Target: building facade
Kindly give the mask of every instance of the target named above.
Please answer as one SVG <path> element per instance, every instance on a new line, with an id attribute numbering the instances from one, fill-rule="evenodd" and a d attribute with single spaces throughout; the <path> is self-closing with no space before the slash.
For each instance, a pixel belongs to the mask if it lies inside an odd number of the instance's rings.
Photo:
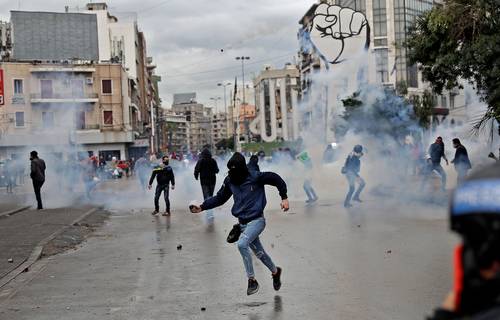
<path id="1" fill-rule="evenodd" d="M 310 108 L 305 113 L 314 113 L 312 106 L 331 103 L 338 104 L 338 95 L 349 95 L 358 90 L 360 82 L 390 88 L 399 94 L 405 95 L 411 99 L 421 99 L 425 91 L 431 91 L 430 85 L 423 80 L 417 66 L 409 63 L 404 45 L 410 28 L 416 18 L 433 7 L 442 4 L 442 1 L 432 0 L 321 0 L 311 6 L 299 22 L 300 26 L 298 33 L 300 47 L 298 56 L 301 76 L 301 102 Z M 333 74 L 336 70 L 342 70 L 343 61 L 336 65 L 329 64 L 311 40 L 311 30 L 316 28 L 314 20 L 319 7 L 325 4 L 349 8 L 363 14 L 369 27 L 367 37 L 367 44 L 366 49 L 371 54 L 368 55 L 367 70 L 359 70 L 357 74 L 353 74 L 348 80 L 332 77 L 332 83 L 320 87 L 311 85 L 316 74 L 327 70 Z M 435 107 L 436 114 L 442 115 L 465 109 L 465 94 L 459 90 L 444 91 L 440 96 L 434 95 Z M 344 57 L 347 61 L 353 53 L 349 48 L 349 39 L 345 39 Z M 328 110 L 315 118 L 329 118 Z M 460 112 L 455 112 L 457 117 L 461 116 Z M 307 114 L 301 118 L 309 118 Z"/>
<path id="2" fill-rule="evenodd" d="M 172 111 L 176 114 L 184 115 L 186 117 L 187 127 L 187 150 L 192 152 L 201 151 L 206 145 L 213 146 L 214 142 L 212 138 L 212 109 L 206 107 L 202 104 L 196 102 L 196 93 L 187 93 L 185 94 L 174 94 L 174 99 L 172 107 Z"/>
<path id="3" fill-rule="evenodd" d="M 127 74 L 120 64 L 84 64 L 80 65 L 52 64 L 38 64 L 14 62 L 1 62 L 0 67 L 4 75 L 4 104 L 0 109 L 0 133 L 0 156 L 9 158 L 33 149 L 41 149 L 46 152 L 63 154 L 78 151 L 87 151 L 107 157 L 127 158 L 130 148 L 133 148 L 134 138 L 130 122 L 128 87 Z"/>
<path id="4" fill-rule="evenodd" d="M 266 67 L 254 80 L 254 85 L 256 97 L 256 112 L 257 116 L 250 126 L 251 132 L 255 135 L 259 135 L 263 141 L 268 142 L 277 141 L 288 141 L 297 139 L 299 136 L 299 121 L 298 100 L 300 77 L 299 69 L 294 65 L 288 64 L 282 69 L 274 69 L 270 67 Z"/>

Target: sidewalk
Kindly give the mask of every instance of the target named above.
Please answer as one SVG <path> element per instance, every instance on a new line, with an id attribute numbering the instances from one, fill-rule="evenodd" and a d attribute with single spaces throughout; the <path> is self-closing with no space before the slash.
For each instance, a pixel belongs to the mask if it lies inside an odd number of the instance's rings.
<path id="1" fill-rule="evenodd" d="M 42 241 L 57 231 L 73 222 L 87 212 L 93 208 L 89 206 L 81 206 L 79 207 L 48 209 L 39 211 L 31 209 L 25 210 L 16 214 L 0 220 L 0 279 L 15 269 L 30 257 L 35 247 Z M 16 206 L 15 203 L 6 204 L 2 203 L 0 207 L 2 213 L 9 205 Z M 13 262 L 8 261 L 13 258 Z"/>

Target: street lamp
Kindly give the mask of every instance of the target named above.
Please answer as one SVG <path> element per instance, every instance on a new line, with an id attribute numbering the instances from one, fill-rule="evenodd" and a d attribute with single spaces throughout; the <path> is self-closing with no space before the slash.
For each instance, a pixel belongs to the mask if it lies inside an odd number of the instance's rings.
<path id="1" fill-rule="evenodd" d="M 242 93 L 243 97 L 243 104 L 246 104 L 245 95 L 245 78 L 244 65 L 244 61 L 246 60 L 250 60 L 250 57 L 246 56 L 239 56 L 235 58 L 237 59 L 235 60 L 241 60 L 242 66 L 242 85 L 243 89 Z"/>
<path id="2" fill-rule="evenodd" d="M 227 135 L 229 135 L 229 116 L 227 106 L 226 89 L 226 87 L 232 85 L 231 81 L 226 83 L 218 83 L 217 86 L 222 86 L 224 91 L 224 105 L 226 117 L 226 123 L 227 131 Z"/>

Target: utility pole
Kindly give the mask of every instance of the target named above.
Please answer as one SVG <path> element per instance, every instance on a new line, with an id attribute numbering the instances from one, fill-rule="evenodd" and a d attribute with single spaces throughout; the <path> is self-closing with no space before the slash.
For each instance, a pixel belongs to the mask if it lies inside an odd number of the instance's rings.
<path id="1" fill-rule="evenodd" d="M 243 90 L 242 92 L 243 104 L 246 104 L 245 93 L 245 77 L 244 64 L 245 60 L 250 60 L 250 57 L 246 56 L 239 56 L 235 58 L 237 59 L 235 60 L 241 60 L 242 68 L 242 84 Z"/>
<path id="2" fill-rule="evenodd" d="M 224 107 L 226 118 L 226 123 L 227 131 L 226 138 L 228 137 L 229 133 L 230 124 L 229 120 L 229 116 L 227 106 L 226 87 L 232 85 L 231 81 L 226 83 L 218 83 L 217 86 L 221 86 L 223 87 L 224 95 Z"/>

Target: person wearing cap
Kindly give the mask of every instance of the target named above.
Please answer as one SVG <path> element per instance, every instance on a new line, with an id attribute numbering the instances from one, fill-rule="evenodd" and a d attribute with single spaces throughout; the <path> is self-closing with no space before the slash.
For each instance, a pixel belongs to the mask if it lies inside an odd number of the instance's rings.
<path id="1" fill-rule="evenodd" d="M 366 185 L 364 179 L 359 175 L 360 171 L 361 164 L 360 159 L 363 155 L 363 147 L 360 145 L 356 145 L 346 159 L 342 172 L 344 173 L 348 181 L 349 187 L 344 203 L 344 207 L 348 208 L 352 207 L 351 200 L 361 203 L 360 195 Z M 358 184 L 358 190 L 355 189 L 355 185 L 356 181 Z"/>
<path id="2" fill-rule="evenodd" d="M 159 213 L 159 199 L 163 191 L 164 198 L 166 205 L 166 209 L 164 213 L 161 214 L 164 216 L 170 216 L 171 212 L 170 212 L 169 189 L 170 184 L 173 191 L 175 188 L 175 179 L 173 169 L 169 165 L 169 160 L 168 156 L 162 156 L 162 164 L 153 170 L 149 182 L 148 189 L 151 189 L 153 183 L 156 177 L 157 183 L 154 200 L 155 209 L 152 213 L 152 215 L 157 216 Z"/>
<path id="3" fill-rule="evenodd" d="M 454 250 L 454 282 L 453 287 L 442 304 L 428 320 L 475 319 L 500 319 L 500 203 L 499 199 L 500 189 L 500 164 L 495 164 L 472 174 L 457 187 L 452 196 L 450 208 L 450 229 L 461 237 L 461 242 Z"/>
<path id="4" fill-rule="evenodd" d="M 37 203 L 37 209 L 42 211 L 43 207 L 41 196 L 41 189 L 45 181 L 45 174 L 46 166 L 44 160 L 39 158 L 37 151 L 31 151 L 30 156 L 31 165 L 31 169 L 30 176 L 32 180 L 35 194 Z"/>
<path id="5" fill-rule="evenodd" d="M 264 217 L 264 211 L 266 204 L 265 185 L 275 186 L 278 190 L 281 198 L 281 207 L 283 211 L 288 211 L 289 207 L 286 184 L 280 176 L 272 172 L 261 172 L 254 170 L 249 170 L 245 162 L 244 156 L 240 153 L 236 152 L 230 159 L 227 164 L 229 171 L 228 176 L 225 180 L 221 188 L 216 195 L 205 200 L 200 206 L 194 205 L 190 206 L 191 212 L 195 213 L 199 213 L 205 210 L 209 210 L 222 205 L 233 196 L 234 203 L 231 211 L 233 216 L 238 218 L 241 231 L 237 244 L 239 250 L 242 257 L 248 280 L 247 296 L 255 293 L 259 290 L 259 285 L 255 278 L 252 261 L 251 250 L 271 272 L 273 281 L 273 286 L 276 291 L 280 290 L 282 269 L 276 266 L 271 258 L 265 251 L 259 238 L 260 234 L 264 231 L 266 225 L 266 221 Z"/>

